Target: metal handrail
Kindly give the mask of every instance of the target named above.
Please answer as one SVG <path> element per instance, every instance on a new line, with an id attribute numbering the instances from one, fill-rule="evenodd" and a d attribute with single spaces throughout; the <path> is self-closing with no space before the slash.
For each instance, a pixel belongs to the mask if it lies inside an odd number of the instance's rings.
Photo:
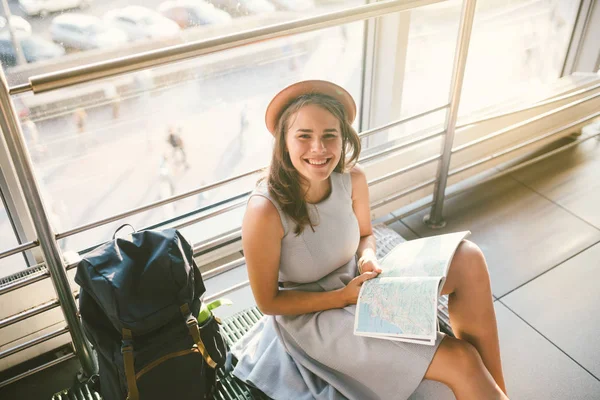
<path id="1" fill-rule="evenodd" d="M 426 159 L 410 165 L 387 174 L 380 177 L 372 180 L 368 182 L 368 186 L 373 186 L 382 182 L 386 181 L 399 175 L 438 160 L 441 158 L 439 154 Z"/>
<path id="2" fill-rule="evenodd" d="M 202 300 L 207 303 L 215 299 L 223 296 L 249 285 L 249 279 L 238 284 L 232 286 L 214 294 L 210 296 L 207 296 Z"/>
<path id="3" fill-rule="evenodd" d="M 520 128 L 541 120 L 547 117 L 569 109 L 586 102 L 598 97 L 600 97 L 600 93 L 596 93 L 583 99 L 578 100 L 542 114 L 531 118 L 521 122 L 499 130 L 480 138 L 456 147 L 452 148 L 452 154 L 457 153 L 502 135 L 512 130 Z"/>
<path id="4" fill-rule="evenodd" d="M 239 239 L 238 235 L 240 231 L 240 228 L 235 228 L 216 236 L 204 241 L 196 245 L 193 250 L 195 256 L 201 255 L 206 253 L 217 247 L 222 245 L 230 241 Z"/>
<path id="5" fill-rule="evenodd" d="M 123 212 L 103 219 L 74 228 L 56 235 L 56 240 L 61 239 L 113 222 L 165 205 L 199 194 L 206 192 L 252 175 L 260 173 L 267 169 L 268 165 L 259 168 L 197 188 L 190 191 Z M 361 158 L 360 162 L 367 162 L 374 159 L 437 137 L 443 134 L 443 131 L 439 131 L 398 145 L 377 153 Z M 446 106 L 443 106 L 418 114 L 378 127 L 366 132 L 369 135 L 399 124 L 407 122 L 442 109 Z M 181 226 L 187 226 L 191 224 L 187 223 Z M 240 194 L 233 196 L 237 198 Z"/>
<path id="6" fill-rule="evenodd" d="M 21 344 L 0 352 L 0 359 L 2 359 L 16 353 L 44 342 L 69 332 L 68 326 L 63 327 L 63 328 L 56 330 L 44 335 Z"/>
<path id="7" fill-rule="evenodd" d="M 459 124 L 456 128 L 457 130 L 462 129 L 468 126 L 479 124 L 484 122 L 488 122 L 492 120 L 531 110 L 548 105 L 550 105 L 572 97 L 575 97 L 581 94 L 600 88 L 600 83 L 599 83 L 583 89 L 582 89 L 553 98 L 538 102 L 532 105 L 516 109 L 493 115 L 486 117 L 481 118 Z"/>
<path id="8" fill-rule="evenodd" d="M 303 33 L 340 25 L 432 4 L 439 3 L 446 0 L 388 0 L 323 14 L 259 28 L 210 39 L 178 45 L 102 62 L 95 63 L 51 73 L 34 76 L 29 78 L 29 83 L 11 88 L 9 94 L 13 94 L 31 91 L 35 93 L 40 93 L 83 83 L 168 64 L 267 40 Z"/>
<path id="9" fill-rule="evenodd" d="M 422 117 L 442 110 L 447 108 L 448 104 L 416 114 L 414 114 L 408 117 L 402 118 L 372 129 L 364 131 L 359 134 L 359 138 L 363 139 L 376 133 L 387 130 L 396 126 Z"/>
<path id="10" fill-rule="evenodd" d="M 33 241 L 27 242 L 8 250 L 1 252 L 0 253 L 0 259 L 28 250 L 36 247 L 39 246 L 39 242 L 37 240 Z"/>
<path id="11" fill-rule="evenodd" d="M 49 271 L 45 271 L 38 274 L 31 275 L 24 278 L 18 280 L 10 284 L 2 286 L 0 289 L 0 296 L 1 296 L 7 293 L 15 290 L 29 285 L 40 281 L 50 277 Z"/>
<path id="12" fill-rule="evenodd" d="M 525 147 L 538 141 L 545 139 L 572 127 L 578 125 L 594 118 L 600 116 L 600 112 L 596 113 L 567 125 L 554 130 L 549 133 L 489 157 L 478 160 L 466 166 L 453 170 L 449 172 L 449 177 L 479 165 L 483 163 L 507 154 Z M 241 229 L 235 228 L 216 238 L 206 241 L 194 249 L 194 256 L 206 253 L 223 242 L 241 239 Z M 436 179 L 431 179 L 423 183 L 407 189 L 401 192 L 380 200 L 371 204 L 372 209 L 378 208 L 403 197 L 418 190 L 422 189 L 434 183 Z M 411 165 L 391 173 L 379 178 L 374 179 L 368 182 L 369 187 L 403 173 L 439 159 L 439 156 L 434 156 L 429 159 Z M 0 295 L 38 281 L 45 279 L 49 277 L 49 272 L 26 278 L 13 284 L 0 289 Z M 203 279 L 208 279 L 242 264 L 244 259 L 237 260 L 203 274 Z M 239 207 L 239 203 L 228 207 L 228 210 L 217 210 L 217 214 Z M 432 201 L 419 207 L 415 213 L 432 205 Z M 76 267 L 77 263 L 73 263 L 68 265 L 66 269 L 69 270 Z M 200 219 L 206 219 L 210 217 L 206 215 Z M 0 320 L 0 328 L 2 327 Z"/>
<path id="13" fill-rule="evenodd" d="M 7 386 L 19 380 L 32 375 L 45 369 L 49 368 L 62 362 L 70 359 L 76 357 L 76 353 L 72 352 L 58 358 L 31 369 L 18 375 L 12 377 L 4 381 L 0 382 L 0 388 Z"/>
<path id="14" fill-rule="evenodd" d="M 265 168 L 263 167 L 228 178 L 208 185 L 202 186 L 196 189 L 155 202 L 109 217 L 57 234 L 55 238 L 60 239 L 94 228 L 146 211 L 184 199 L 188 197 L 202 193 L 257 173 L 261 172 Z"/>
<path id="15" fill-rule="evenodd" d="M 511 173 L 560 153 L 589 140 L 597 137 L 600 138 L 600 131 L 574 141 L 568 144 L 519 164 L 501 171 L 493 175 L 471 183 L 461 185 L 460 189 L 453 191 L 445 196 L 444 201 L 448 200 L 498 178 L 505 176 Z M 428 201 L 401 214 L 395 215 L 394 218 L 384 221 L 388 225 L 412 215 L 429 207 L 434 203 L 432 201 Z"/>
<path id="16" fill-rule="evenodd" d="M 0 329 L 18 322 L 22 321 L 31 317 L 37 315 L 55 308 L 60 306 L 59 300 L 55 300 L 39 305 L 35 307 L 19 313 L 0 320 Z"/>
<path id="17" fill-rule="evenodd" d="M 450 171 L 448 175 L 450 177 L 490 161 L 514 152 L 551 137 L 571 128 L 582 124 L 600 116 L 600 112 L 597 112 L 588 116 L 566 125 L 551 131 L 543 135 L 535 137 L 522 143 L 480 159 Z"/>
<path id="18" fill-rule="evenodd" d="M 371 209 L 375 209 L 383 206 L 389 203 L 399 199 L 412 193 L 419 190 L 431 185 L 435 183 L 436 179 L 434 178 L 429 180 L 422 183 L 409 188 L 399 193 L 393 195 L 371 204 Z"/>
<path id="19" fill-rule="evenodd" d="M 219 267 L 210 270 L 202 274 L 203 280 L 206 280 L 241 266 L 245 264 L 245 259 L 246 258 L 242 257 L 238 259 L 225 264 Z"/>
<path id="20" fill-rule="evenodd" d="M 246 204 L 247 199 L 243 198 L 242 200 L 237 202 L 233 204 L 219 209 L 207 214 L 199 216 L 200 217 L 193 218 L 183 223 L 179 224 L 174 227 L 176 229 L 181 229 L 185 227 L 189 226 L 202 221 L 216 216 L 232 210 L 241 207 Z M 247 192 L 246 195 L 248 195 L 252 192 Z"/>
<path id="21" fill-rule="evenodd" d="M 359 162 L 368 162 L 381 157 L 415 145 L 425 141 L 431 140 L 444 134 L 444 131 L 439 131 L 428 135 L 406 142 L 400 144 L 364 157 L 359 158 Z"/>
<path id="22" fill-rule="evenodd" d="M 159 206 L 168 201 L 176 201 L 182 198 L 209 190 L 262 171 L 264 167 L 223 180 L 159 202 L 154 203 L 126 213 L 135 213 L 145 211 L 153 205 Z M 242 232 L 238 229 L 233 229 L 218 237 L 209 240 L 194 249 L 194 255 L 200 255 L 208 252 L 223 241 L 239 240 Z M 440 159 L 438 155 L 395 171 L 368 182 L 369 186 L 375 185 L 416 168 Z M 49 272 L 25 278 L 13 284 L 0 288 L 0 295 L 50 277 Z M 181 227 L 190 225 L 239 207 L 246 199 L 235 204 L 186 222 Z M 433 135 L 400 145 L 372 155 L 376 158 L 401 149 L 424 140 L 439 136 L 442 133 L 438 132 Z M 372 204 L 372 208 L 377 208 L 422 188 L 417 187 L 400 193 Z M 504 134 L 522 126 L 522 124 L 516 124 L 502 130 Z M 113 221 L 112 217 L 89 225 L 99 226 L 101 222 L 109 223 Z M 449 177 L 468 169 L 467 167 L 449 172 Z M 559 132 L 582 122 L 578 121 L 573 124 L 555 130 Z M 489 157 L 476 162 L 473 167 L 490 160 Z M 61 238 L 70 235 L 71 230 L 62 234 L 56 235 Z M 67 270 L 74 268 L 78 264 L 74 263 L 67 266 Z M 432 183 L 428 181 L 421 186 L 426 187 Z M 572 103 L 562 107 L 573 107 Z M 118 219 L 124 218 L 122 213 Z M 591 98 L 598 96 L 594 94 Z M 371 161 L 372 157 L 366 161 Z"/>
<path id="23" fill-rule="evenodd" d="M 77 312 L 77 308 L 64 267 L 61 251 L 56 240 L 54 231 L 43 201 L 40 188 L 34 174 L 32 162 L 27 150 L 19 120 L 15 107 L 9 94 L 8 84 L 4 72 L 0 70 L 0 127 L 4 134 L 5 143 L 11 158 L 19 184 L 41 247 L 46 265 L 50 274 L 53 286 L 60 302 L 62 311 L 75 349 L 85 373 L 90 376 L 97 372 L 98 368 L 96 360 L 93 356 L 91 345 L 86 341 Z"/>

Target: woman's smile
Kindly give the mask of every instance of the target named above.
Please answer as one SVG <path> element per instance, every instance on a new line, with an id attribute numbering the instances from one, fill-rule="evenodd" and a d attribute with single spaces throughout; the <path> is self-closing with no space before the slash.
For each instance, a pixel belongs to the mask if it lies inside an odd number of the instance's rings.
<path id="1" fill-rule="evenodd" d="M 309 164 L 311 167 L 318 168 L 322 168 L 327 167 L 331 160 L 331 158 L 322 158 L 318 159 L 314 158 L 309 158 L 311 159 L 305 159 L 305 162 Z"/>

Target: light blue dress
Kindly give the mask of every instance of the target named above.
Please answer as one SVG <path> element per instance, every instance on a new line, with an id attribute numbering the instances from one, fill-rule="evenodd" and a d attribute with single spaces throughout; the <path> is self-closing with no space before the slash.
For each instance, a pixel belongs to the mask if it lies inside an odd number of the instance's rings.
<path id="1" fill-rule="evenodd" d="M 264 316 L 231 350 L 238 360 L 234 373 L 236 377 L 253 385 L 274 399 L 354 399 L 358 400 L 377 399 L 408 399 L 419 386 L 443 336 L 440 332 L 435 346 L 415 344 L 356 336 L 353 333 L 355 305 L 344 308 L 294 316 Z M 352 208 L 350 174 L 334 173 L 330 177 L 332 188 L 329 197 L 316 205 L 309 204 L 311 219 L 316 224 L 314 233 L 308 226 L 299 237 L 294 234 L 295 223 L 283 213 L 275 200 L 269 194 L 264 181 L 252 193 L 269 199 L 279 211 L 284 230 L 280 257 L 279 281 L 287 283 L 285 288 L 306 291 L 330 291 L 344 287 L 357 274 L 356 253 L 360 238 L 358 223 Z M 444 386 L 437 399 L 454 399 L 450 390 Z M 426 398 L 415 394 L 411 399 Z"/>

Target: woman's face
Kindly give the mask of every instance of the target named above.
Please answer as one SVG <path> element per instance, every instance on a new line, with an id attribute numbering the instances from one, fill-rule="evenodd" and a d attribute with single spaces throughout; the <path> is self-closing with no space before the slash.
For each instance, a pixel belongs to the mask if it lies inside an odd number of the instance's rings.
<path id="1" fill-rule="evenodd" d="M 328 178 L 339 162 L 342 152 L 342 134 L 339 120 L 325 109 L 317 105 L 309 104 L 299 109 L 296 114 L 291 116 L 288 122 L 288 128 L 285 140 L 291 161 L 296 170 L 311 183 L 318 184 Z"/>

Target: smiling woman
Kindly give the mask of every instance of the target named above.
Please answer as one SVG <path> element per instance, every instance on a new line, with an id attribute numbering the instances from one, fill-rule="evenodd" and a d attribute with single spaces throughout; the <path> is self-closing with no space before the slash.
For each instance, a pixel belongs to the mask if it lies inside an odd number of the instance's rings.
<path id="1" fill-rule="evenodd" d="M 361 146 L 357 133 L 352 127 L 356 112 L 356 105 L 348 92 L 335 84 L 323 81 L 315 80 L 296 83 L 283 90 L 271 101 L 266 112 L 266 126 L 275 137 L 275 145 L 269 172 L 269 186 L 285 212 L 297 223 L 296 231 L 301 233 L 307 224 L 313 227 L 304 203 L 317 203 L 327 197 L 331 189 L 331 183 L 328 179 L 332 172 L 344 172 L 348 166 L 356 162 Z"/>
<path id="2" fill-rule="evenodd" d="M 360 337 L 353 334 L 354 308 L 362 282 L 377 276 L 380 271 L 374 262 L 375 244 L 370 218 L 368 186 L 365 174 L 355 163 L 360 152 L 358 136 L 351 126 L 356 110 L 352 97 L 341 87 L 326 81 L 303 81 L 280 91 L 267 108 L 266 123 L 276 141 L 267 179 L 259 183 L 249 200 L 242 226 L 242 240 L 250 284 L 257 305 L 266 316 L 232 348 L 232 352 L 238 360 L 234 373 L 236 377 L 258 388 L 272 398 L 297 398 L 298 393 L 310 393 L 311 398 L 408 398 L 419 384 L 443 336 L 439 335 L 435 346 L 425 346 Z M 357 276 L 356 255 L 370 262 L 363 264 L 363 272 Z M 364 373 L 366 366 L 373 370 L 368 374 Z M 350 363 L 347 354 L 353 355 Z"/>

